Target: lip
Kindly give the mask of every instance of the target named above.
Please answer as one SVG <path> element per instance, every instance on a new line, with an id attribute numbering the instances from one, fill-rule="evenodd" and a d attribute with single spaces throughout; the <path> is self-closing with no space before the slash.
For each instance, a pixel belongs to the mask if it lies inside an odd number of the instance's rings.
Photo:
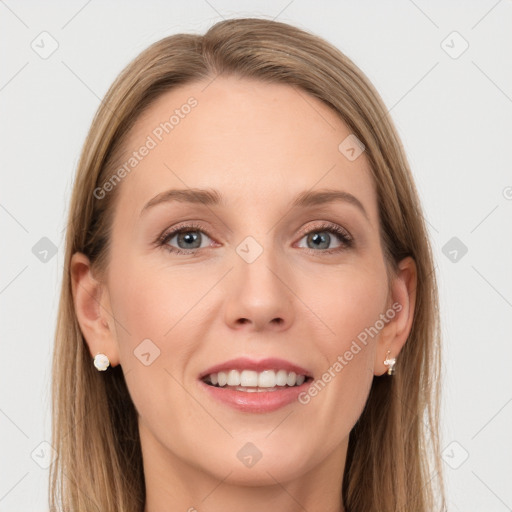
<path id="1" fill-rule="evenodd" d="M 301 386 L 287 387 L 274 391 L 249 392 L 239 391 L 229 388 L 223 388 L 212 386 L 200 380 L 199 385 L 210 397 L 224 404 L 241 411 L 253 413 L 262 413 L 271 412 L 281 408 L 294 402 L 298 402 L 298 395 L 306 390 L 313 381 L 308 379 Z"/>
<path id="2" fill-rule="evenodd" d="M 304 375 L 307 377 L 312 377 L 312 374 L 308 370 L 286 360 L 278 358 L 267 358 L 259 360 L 256 360 L 245 357 L 239 357 L 210 367 L 199 375 L 200 380 L 210 374 L 234 369 L 237 370 L 243 370 L 245 369 L 260 372 L 267 370 L 274 370 L 276 371 L 282 369 L 290 372 L 294 372 L 298 375 Z"/>
<path id="3" fill-rule="evenodd" d="M 257 360 L 241 357 L 218 364 L 201 373 L 199 377 L 199 385 L 210 397 L 219 402 L 241 411 L 253 413 L 263 413 L 275 411 L 298 400 L 298 395 L 303 392 L 313 381 L 311 372 L 291 362 L 277 358 L 269 358 Z M 230 388 L 224 388 L 212 386 L 201 380 L 208 375 L 232 369 L 241 370 L 247 369 L 260 372 L 266 370 L 284 370 L 307 376 L 306 381 L 299 386 L 285 387 L 272 391 L 245 392 Z"/>

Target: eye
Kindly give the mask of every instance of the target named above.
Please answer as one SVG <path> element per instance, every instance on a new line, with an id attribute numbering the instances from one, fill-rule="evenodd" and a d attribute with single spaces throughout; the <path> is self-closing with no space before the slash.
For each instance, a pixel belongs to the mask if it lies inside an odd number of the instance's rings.
<path id="1" fill-rule="evenodd" d="M 324 224 L 312 230 L 309 230 L 301 240 L 306 239 L 306 248 L 315 251 L 328 252 L 326 253 L 336 252 L 353 246 L 353 241 L 350 235 L 341 227 L 333 224 Z M 299 247 L 304 247 L 303 245 L 299 245 Z M 332 246 L 333 243 L 337 245 Z"/>
<path id="2" fill-rule="evenodd" d="M 164 248 L 170 252 L 176 254 L 193 255 L 199 254 L 198 249 L 204 249 L 213 246 L 213 240 L 200 225 L 194 224 L 182 225 L 165 232 L 156 240 L 156 245 Z M 305 232 L 300 241 L 306 240 L 306 246 L 298 244 L 298 247 L 317 253 L 336 253 L 353 246 L 353 240 L 350 234 L 338 225 L 325 223 L 313 229 Z"/>
<path id="3" fill-rule="evenodd" d="M 185 225 L 164 233 L 158 241 L 158 245 L 164 247 L 171 252 L 181 254 L 192 254 L 197 249 L 205 248 L 211 246 L 211 239 L 199 225 Z"/>

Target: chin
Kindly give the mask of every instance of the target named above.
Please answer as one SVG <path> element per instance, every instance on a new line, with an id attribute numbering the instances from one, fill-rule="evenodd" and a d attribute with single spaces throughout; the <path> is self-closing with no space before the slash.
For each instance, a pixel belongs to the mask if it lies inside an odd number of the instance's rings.
<path id="1" fill-rule="evenodd" d="M 277 482 L 284 483 L 297 478 L 309 472 L 322 458 L 322 454 L 317 451 L 316 456 L 311 453 L 311 447 L 307 447 L 309 454 L 299 448 L 304 445 L 304 441 L 292 445 L 281 443 L 277 444 L 266 441 L 252 443 L 248 442 L 234 442 L 235 447 L 219 447 L 219 453 L 212 454 L 206 465 L 202 464 L 204 470 L 209 473 L 217 479 L 233 485 L 258 486 L 276 485 Z"/>

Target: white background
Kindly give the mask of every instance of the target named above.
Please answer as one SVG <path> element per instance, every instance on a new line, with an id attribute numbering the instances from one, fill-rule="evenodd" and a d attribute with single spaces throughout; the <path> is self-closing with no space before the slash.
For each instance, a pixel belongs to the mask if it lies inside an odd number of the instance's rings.
<path id="1" fill-rule="evenodd" d="M 512 176 L 510 151 L 512 138 L 512 1 L 508 0 L 368 2 L 284 0 L 274 1 L 192 0 L 188 2 L 119 2 L 79 1 L 35 3 L 0 0 L 0 78 L 1 160 L 0 217 L 2 237 L 0 268 L 1 353 L 0 394 L 0 511 L 46 511 L 48 470 L 40 467 L 31 453 L 47 453 L 48 447 L 39 443 L 50 440 L 50 364 L 62 267 L 65 215 L 79 153 L 99 101 L 122 68 L 152 42 L 179 31 L 201 33 L 223 17 L 258 16 L 288 22 L 322 36 L 346 53 L 368 76 L 382 96 L 399 130 L 420 192 L 433 243 L 440 285 L 444 343 L 444 379 L 442 430 L 449 511 L 490 512 L 512 509 L 512 385 L 511 365 L 512 289 Z M 45 60 L 32 49 L 46 30 L 58 44 L 57 50 Z M 45 236 L 59 248 L 57 254 L 42 263 L 31 250 Z M 469 250 L 454 263 L 443 252 L 444 245 L 456 236 Z M 463 48 L 464 40 L 470 45 L 464 53 L 453 59 Z"/>

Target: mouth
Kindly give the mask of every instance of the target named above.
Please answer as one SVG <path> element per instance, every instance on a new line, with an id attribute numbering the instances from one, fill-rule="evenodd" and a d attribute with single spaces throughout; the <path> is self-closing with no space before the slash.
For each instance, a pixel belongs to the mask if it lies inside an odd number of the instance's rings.
<path id="1" fill-rule="evenodd" d="M 266 370 L 259 372 L 252 370 L 244 369 L 242 370 L 233 369 L 226 371 L 222 371 L 206 375 L 202 380 L 208 385 L 219 388 L 231 389 L 243 392 L 264 392 L 277 391 L 286 388 L 300 386 L 306 382 L 312 380 L 312 377 L 283 369 L 275 370 Z"/>
<path id="2" fill-rule="evenodd" d="M 266 359 L 257 361 L 246 358 L 238 358 L 212 367 L 201 374 L 198 379 L 202 389 L 217 402 L 245 412 L 260 413 L 273 411 L 297 401 L 297 397 L 313 380 L 313 376 L 308 370 L 282 359 Z"/>

